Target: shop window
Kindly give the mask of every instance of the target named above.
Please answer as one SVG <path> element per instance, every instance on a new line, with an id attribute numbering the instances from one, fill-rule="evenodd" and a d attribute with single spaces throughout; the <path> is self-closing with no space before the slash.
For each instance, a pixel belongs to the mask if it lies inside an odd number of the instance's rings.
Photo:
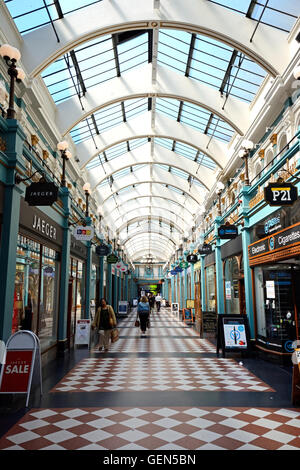
<path id="1" fill-rule="evenodd" d="M 84 263 L 71 257 L 71 269 L 72 291 L 72 297 L 71 320 L 71 327 L 70 325 L 71 336 L 75 335 L 75 331 L 76 319 L 82 318 L 85 304 L 85 267 Z"/>
<path id="2" fill-rule="evenodd" d="M 232 257 L 225 261 L 225 271 L 224 275 L 225 287 L 225 294 L 226 314 L 240 314 L 239 289 L 239 271 L 238 262 L 236 257 Z"/>
<path id="3" fill-rule="evenodd" d="M 55 251 L 36 242 L 26 237 L 19 235 L 18 240 L 16 270 L 12 327 L 12 334 L 21 329 L 32 331 L 37 334 L 40 340 L 42 351 L 56 343 L 57 337 L 58 302 L 59 284 L 59 264 L 57 260 L 57 255 Z"/>
<path id="4" fill-rule="evenodd" d="M 208 311 L 216 311 L 216 295 L 215 274 L 215 266 L 213 265 L 211 266 L 210 266 L 205 269 L 206 279 L 206 307 Z"/>

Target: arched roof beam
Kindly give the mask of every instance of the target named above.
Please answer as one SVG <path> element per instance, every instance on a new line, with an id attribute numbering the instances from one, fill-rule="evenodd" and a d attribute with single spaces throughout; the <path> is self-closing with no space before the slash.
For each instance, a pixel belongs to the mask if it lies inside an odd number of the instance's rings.
<path id="1" fill-rule="evenodd" d="M 186 213 L 186 217 L 193 219 L 193 215 L 187 207 L 176 200 L 174 196 L 174 191 L 169 190 L 166 188 L 162 188 L 167 190 L 169 193 L 173 193 L 167 196 L 154 195 L 150 194 L 146 195 L 138 195 L 124 199 L 116 206 L 112 207 L 108 207 L 106 211 L 103 214 L 104 219 L 108 216 L 113 216 L 113 212 L 119 209 L 122 209 L 127 204 L 133 201 L 142 199 L 146 198 L 157 199 L 163 202 L 167 201 L 172 204 L 176 204 L 180 209 Z M 168 207 L 164 206 L 160 207 L 165 208 L 168 210 Z M 137 205 L 136 209 L 139 208 Z"/>
<path id="2" fill-rule="evenodd" d="M 139 232 L 131 235 L 124 240 L 122 241 L 122 245 L 124 245 L 125 246 L 128 242 L 136 237 L 141 235 L 144 234 L 157 234 L 161 237 L 163 237 L 170 241 L 174 246 L 176 246 L 176 242 L 170 237 L 157 231 L 152 230 L 151 232 L 145 231 Z"/>
<path id="3" fill-rule="evenodd" d="M 104 181 L 112 176 L 117 172 L 127 168 L 134 167 L 138 165 L 156 165 L 160 164 L 179 169 L 191 176 L 209 190 L 212 188 L 215 183 L 215 176 L 211 170 L 201 165 L 201 171 L 199 171 L 199 162 L 198 164 L 192 160 L 186 161 L 186 157 L 181 157 L 169 150 L 158 145 L 154 145 L 154 153 L 152 157 L 151 152 L 151 144 L 147 144 L 125 154 L 121 160 L 116 158 L 104 163 L 95 170 L 94 169 L 89 172 L 92 174 L 96 173 L 97 183 L 94 183 L 92 189 L 93 190 Z"/>
<path id="4" fill-rule="evenodd" d="M 165 138 L 178 141 L 190 146 L 200 151 L 210 157 L 222 170 L 228 162 L 227 149 L 227 145 L 210 136 L 200 132 L 187 125 L 178 122 L 159 113 L 156 114 L 155 124 L 155 128 L 152 128 L 151 121 L 151 113 L 147 112 L 142 115 L 130 120 L 129 122 L 123 123 L 105 132 L 101 135 L 97 135 L 76 145 L 76 153 L 80 161 L 80 166 L 82 169 L 97 156 L 103 152 L 116 145 L 133 139 L 146 138 Z"/>
<path id="5" fill-rule="evenodd" d="M 112 187 L 108 184 L 97 189 L 97 193 L 100 204 L 104 205 L 106 201 L 118 192 L 130 186 L 146 183 L 159 183 L 159 184 L 171 186 L 181 192 L 182 192 L 192 200 L 199 206 L 203 202 L 206 191 L 203 189 L 199 191 L 194 186 L 190 187 L 188 181 L 180 177 L 170 173 L 160 168 L 153 168 L 151 172 L 149 164 L 148 167 L 143 167 L 134 172 L 115 180 Z"/>
<path id="6" fill-rule="evenodd" d="M 184 0 L 160 0 L 160 7 L 156 9 L 154 0 L 131 0 L 129 9 L 127 2 L 122 2 L 115 0 L 104 0 L 76 11 L 61 19 L 55 20 L 55 28 L 59 41 L 53 33 L 51 24 L 36 29 L 26 34 L 26 38 L 23 42 L 21 50 L 23 63 L 28 75 L 32 78 L 36 76 L 51 63 L 63 54 L 83 43 L 103 35 L 130 30 L 161 28 L 179 29 L 199 34 L 203 34 L 225 43 L 242 52 L 254 60 L 274 76 L 281 73 L 289 59 L 287 39 L 287 33 L 263 24 L 257 29 L 254 41 L 249 41 L 253 32 L 256 22 L 251 19 L 212 3 L 205 0 Z"/>
<path id="7" fill-rule="evenodd" d="M 160 221 L 164 223 L 169 225 L 171 224 L 179 233 L 183 233 L 183 229 L 176 223 L 172 221 L 166 217 L 164 217 L 153 215 L 146 215 L 142 216 L 138 216 L 128 220 L 128 221 L 121 225 L 117 230 L 121 233 L 127 226 L 129 227 L 135 223 L 145 220 L 146 221 L 150 219 L 152 221 Z"/>
<path id="8" fill-rule="evenodd" d="M 218 116 L 232 127 L 240 134 L 244 134 L 250 125 L 249 105 L 231 96 L 227 98 L 226 106 L 224 109 L 224 100 L 221 96 L 219 91 L 198 81 L 175 72 L 164 66 L 157 66 L 157 75 L 156 84 L 152 83 L 152 64 L 147 64 L 139 68 L 137 73 L 136 69 L 121 76 L 114 78 L 95 87 L 81 98 L 81 104 L 76 96 L 72 97 L 57 105 L 56 122 L 62 134 L 65 135 L 81 121 L 100 110 L 119 102 L 146 97 L 158 98 L 159 97 L 170 98 L 191 103 L 201 107 Z"/>
<path id="9" fill-rule="evenodd" d="M 186 220 L 181 216 L 177 214 L 170 209 L 165 207 L 161 207 L 153 205 L 154 206 L 148 206 L 142 205 L 144 206 L 137 206 L 132 209 L 124 211 L 124 214 L 119 216 L 115 221 L 116 226 L 118 226 L 118 221 L 122 222 L 122 228 L 117 230 L 123 230 L 127 225 L 127 219 L 124 223 L 124 218 L 133 212 L 143 211 L 145 217 L 151 216 L 151 219 L 155 217 L 159 219 L 160 215 L 153 215 L 152 209 L 157 214 L 155 210 L 162 210 L 166 216 L 166 214 L 168 215 L 167 219 L 169 224 L 170 222 L 172 224 L 177 223 L 170 217 L 174 216 L 175 219 L 180 219 L 180 223 L 184 225 L 190 225 L 187 220 Z M 128 221 L 130 220 L 132 219 L 128 219 Z"/>

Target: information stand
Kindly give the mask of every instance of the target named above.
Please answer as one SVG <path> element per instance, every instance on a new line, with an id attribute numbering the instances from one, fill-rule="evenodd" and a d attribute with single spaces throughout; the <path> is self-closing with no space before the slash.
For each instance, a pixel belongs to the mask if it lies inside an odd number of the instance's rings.
<path id="1" fill-rule="evenodd" d="M 184 308 L 183 311 L 183 319 L 184 323 L 194 323 L 194 319 L 193 315 L 192 310 L 191 308 Z"/>
<path id="2" fill-rule="evenodd" d="M 247 316 L 243 315 L 233 314 L 218 314 L 217 341 L 216 355 L 219 356 L 219 350 L 222 349 L 222 356 L 225 357 L 225 352 L 243 352 L 241 353 L 249 352 L 250 344 L 250 338 L 249 331 L 248 320 Z"/>
<path id="3" fill-rule="evenodd" d="M 121 316 L 127 316 L 128 314 L 128 302 L 126 301 L 119 301 L 118 304 L 118 315 Z"/>
<path id="4" fill-rule="evenodd" d="M 39 383 L 41 396 L 42 394 L 42 377 L 41 354 L 39 338 L 33 332 L 25 330 L 21 330 L 13 334 L 7 341 L 3 364 L 0 379 L 0 394 L 27 394 L 26 407 L 28 407 L 30 392 L 33 384 Z"/>
<path id="5" fill-rule="evenodd" d="M 79 319 L 77 320 L 76 320 L 75 341 L 75 345 L 88 345 L 89 348 L 90 342 L 91 321 L 90 319 Z"/>

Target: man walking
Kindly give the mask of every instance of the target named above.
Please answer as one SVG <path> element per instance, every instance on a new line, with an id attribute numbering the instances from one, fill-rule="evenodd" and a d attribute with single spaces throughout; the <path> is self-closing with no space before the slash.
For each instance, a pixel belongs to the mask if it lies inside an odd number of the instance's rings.
<path id="1" fill-rule="evenodd" d="M 161 293 L 158 293 L 155 298 L 156 305 L 157 311 L 158 313 L 160 310 L 162 298 L 160 294 Z"/>

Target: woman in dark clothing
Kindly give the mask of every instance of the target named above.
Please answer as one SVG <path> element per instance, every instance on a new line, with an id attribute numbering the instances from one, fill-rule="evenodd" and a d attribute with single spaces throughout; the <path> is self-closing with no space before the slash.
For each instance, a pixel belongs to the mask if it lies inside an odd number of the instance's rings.
<path id="1" fill-rule="evenodd" d="M 143 335 L 145 334 L 148 320 L 149 320 L 150 308 L 147 297 L 145 296 L 144 295 L 138 305 L 137 312 L 139 316 L 140 322 L 140 326 L 142 334 Z"/>

